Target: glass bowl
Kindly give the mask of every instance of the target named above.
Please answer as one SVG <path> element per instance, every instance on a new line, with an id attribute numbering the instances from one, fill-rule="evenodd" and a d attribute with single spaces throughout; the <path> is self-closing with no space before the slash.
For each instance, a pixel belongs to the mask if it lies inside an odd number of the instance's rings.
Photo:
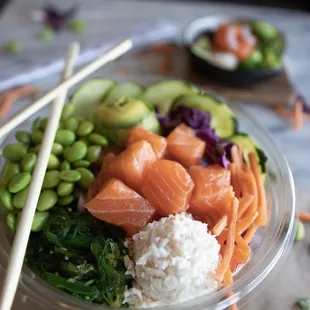
<path id="1" fill-rule="evenodd" d="M 252 257 L 234 276 L 234 283 L 229 287 L 221 287 L 213 293 L 196 298 L 180 304 L 155 308 L 159 310 L 190 310 L 225 309 L 236 302 L 240 305 L 247 303 L 251 297 L 259 292 L 259 286 L 271 272 L 292 246 L 293 238 L 295 211 L 295 197 L 293 179 L 290 169 L 286 160 L 275 142 L 264 128 L 239 104 L 232 104 L 231 107 L 239 121 L 241 130 L 252 135 L 265 152 L 268 158 L 266 179 L 265 183 L 268 206 L 268 224 L 266 229 L 259 230 L 251 244 L 252 252 Z M 51 286 L 35 274 L 28 268 L 24 266 L 21 277 L 18 293 L 15 300 L 16 309 L 48 309 L 52 310 L 57 309 L 111 309 L 82 301 Z M 2 277 L 7 262 L 10 249 L 10 242 L 13 236 L 7 232 L 3 214 L 1 214 L 0 237 L 0 273 Z M 16 130 L 27 129 L 31 127 L 31 119 L 7 136 L 5 140 L 1 142 L 0 151 L 6 145 L 14 141 L 14 134 Z M 118 78 L 118 80 L 129 80 L 148 84 L 159 79 L 141 76 L 135 77 Z M 32 117 L 47 115 L 47 108 Z M 0 172 L 5 161 L 1 156 L 0 167 Z"/>

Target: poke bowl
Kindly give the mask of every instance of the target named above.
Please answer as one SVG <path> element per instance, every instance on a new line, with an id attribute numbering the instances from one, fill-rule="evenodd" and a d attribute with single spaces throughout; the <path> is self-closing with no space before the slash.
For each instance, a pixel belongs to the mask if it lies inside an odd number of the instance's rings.
<path id="1" fill-rule="evenodd" d="M 190 62 L 193 68 L 210 79 L 214 79 L 220 82 L 234 86 L 244 86 L 263 81 L 280 74 L 284 68 L 283 59 L 285 52 L 285 37 L 276 27 L 266 21 L 239 17 L 215 16 L 208 16 L 199 18 L 191 22 L 185 29 L 183 35 L 183 42 L 189 55 Z"/>
<path id="2" fill-rule="evenodd" d="M 167 296 L 153 303 L 124 304 L 124 290 L 130 290 L 134 280 L 128 262 L 123 265 L 125 254 L 136 264 L 131 243 L 135 235 L 142 239 L 144 235 L 149 237 L 158 225 L 164 225 L 170 219 L 177 219 L 194 224 L 193 230 L 199 227 L 205 229 L 209 239 L 208 248 L 217 250 L 216 262 L 219 267 L 221 260 L 219 250 L 215 243 L 213 219 L 201 218 L 194 214 L 192 218 L 183 217 L 185 212 L 174 211 L 172 215 L 165 214 L 161 211 L 138 228 L 118 223 L 119 227 L 110 219 L 104 217 L 108 224 L 97 214 L 93 203 L 98 195 L 103 198 L 105 192 L 89 186 L 86 179 L 76 181 L 72 193 L 79 192 L 68 203 L 63 197 L 69 197 L 67 185 L 58 186 L 62 182 L 71 183 L 69 173 L 63 173 L 56 186 L 46 181 L 43 190 L 54 191 L 57 195 L 56 202 L 50 208 L 52 198 L 48 199 L 47 206 L 37 206 L 38 214 L 47 216 L 43 220 L 34 225 L 22 274 L 16 302 L 20 305 L 31 303 L 32 309 L 57 309 L 108 309 L 112 306 L 117 309 L 125 307 L 147 309 L 151 306 L 161 310 L 188 309 L 225 309 L 234 304 L 243 305 L 255 293 L 266 278 L 280 263 L 292 245 L 295 208 L 294 186 L 292 176 L 286 160 L 274 141 L 259 123 L 249 115 L 240 104 L 226 104 L 222 98 L 187 82 L 172 79 L 161 81 L 156 77 L 129 78 L 116 80 L 97 78 L 85 82 L 74 91 L 67 106 L 74 102 L 76 115 L 65 117 L 69 127 L 73 125 L 72 117 L 78 118 L 79 122 L 87 121 L 95 124 L 98 129 L 97 136 L 90 138 L 87 132 L 86 137 L 97 144 L 87 144 L 88 149 L 100 143 L 103 151 L 107 144 L 98 138 L 104 132 L 109 141 L 121 141 L 122 153 L 130 148 L 124 140 L 124 129 L 138 128 L 132 124 L 115 133 L 113 126 L 113 133 L 101 121 L 98 127 L 97 119 L 100 112 L 86 116 L 86 112 L 96 109 L 97 104 L 94 97 L 88 99 L 88 109 L 84 107 L 85 95 L 90 96 L 89 87 L 101 84 L 101 91 L 108 83 L 110 88 L 108 97 L 99 93 L 100 101 L 120 100 L 118 109 L 127 105 L 127 100 L 145 101 L 148 108 L 151 103 L 156 105 L 156 112 L 151 108 L 159 123 L 153 122 L 147 124 L 161 124 L 162 136 L 169 137 L 175 128 L 183 124 L 177 117 L 169 123 L 168 119 L 173 117 L 167 106 L 172 107 L 185 96 L 192 96 L 190 103 L 202 97 L 207 100 L 211 116 L 221 115 L 226 111 L 232 126 L 211 125 L 216 127 L 219 135 L 233 128 L 233 139 L 226 135 L 226 139 L 242 146 L 244 150 L 263 152 L 268 159 L 264 170 L 260 172 L 263 179 L 266 197 L 266 222 L 256 230 L 249 243 L 250 254 L 242 264 L 235 264 L 232 272 L 233 282 L 228 285 L 223 281 L 202 294 L 190 296 L 180 301 L 167 302 Z M 19 199 L 13 198 L 20 193 L 12 193 L 13 211 L 1 207 L 0 246 L 0 272 L 4 270 L 7 263 L 12 239 L 14 235 L 12 222 L 6 220 L 12 212 L 18 222 L 18 214 L 22 208 Z M 61 169 L 60 165 L 65 166 L 62 161 L 68 161 L 72 170 L 76 170 L 83 174 L 87 168 L 97 177 L 102 167 L 93 158 L 98 158 L 98 152 L 89 152 L 81 159 L 75 159 L 77 151 L 70 151 L 67 160 L 58 156 L 59 164 L 52 160 L 46 173 Z M 110 260 L 116 256 L 120 259 L 117 264 L 107 265 L 102 277 L 108 278 L 109 272 L 117 271 L 123 276 L 116 286 L 121 285 L 120 291 L 116 290 L 114 281 L 103 297 L 97 290 L 104 284 L 98 281 L 100 273 L 97 268 L 95 254 L 107 248 L 111 250 L 108 256 Z M 1 157 L 1 175 L 9 157 L 5 148 L 16 141 L 16 132 L 29 131 L 31 140 L 39 141 L 38 135 L 33 132 L 44 126 L 44 118 L 49 114 L 46 108 L 14 131 L 1 144 L 1 150 L 6 158 Z M 203 163 L 199 169 L 209 169 L 216 165 L 229 171 L 219 155 L 215 160 L 220 160 L 215 164 Z M 136 185 L 126 181 L 122 188 L 125 192 Z M 117 184 L 109 177 L 104 186 Z M 146 191 L 137 196 L 147 197 L 148 201 L 152 200 Z M 176 155 L 168 157 L 167 161 L 172 162 L 176 161 Z M 173 283 L 169 282 L 168 291 L 173 294 Z M 74 233 L 66 225 L 73 222 Z M 150 181 L 146 176 L 143 180 L 144 187 Z M 152 98 L 154 93 L 156 98 L 160 104 L 155 104 Z M 210 279 L 215 276 L 215 270 L 213 265 Z M 60 135 L 57 143 L 66 143 Z M 94 163 L 89 166 L 83 166 L 87 160 Z M 210 261 L 214 260 L 214 252 L 209 255 Z M 77 260 L 76 254 L 81 256 L 84 261 Z M 40 143 L 36 141 L 37 145 L 28 145 L 33 149 Z M 84 139 L 81 131 L 78 140 Z M 78 141 L 71 141 L 70 148 Z M 28 150 L 26 156 L 36 150 Z M 90 232 L 87 225 L 96 230 Z M 246 231 L 242 231 L 241 237 L 245 237 Z M 203 156 L 212 161 L 204 152 Z M 94 241 L 103 243 L 93 245 Z M 256 143 L 250 146 L 252 139 Z M 219 105 L 219 112 L 214 104 Z M 202 225 L 209 224 L 209 229 Z M 21 167 L 26 165 L 19 161 Z M 189 168 L 183 170 L 191 173 Z M 260 160 L 266 161 L 263 155 Z M 210 123 L 210 119 L 203 124 Z M 152 125 L 147 128 L 156 128 Z M 245 156 L 244 163 L 248 162 Z M 136 194 L 139 189 L 135 187 Z M 81 191 L 85 192 L 81 197 Z M 66 246 L 62 243 L 66 240 Z"/>

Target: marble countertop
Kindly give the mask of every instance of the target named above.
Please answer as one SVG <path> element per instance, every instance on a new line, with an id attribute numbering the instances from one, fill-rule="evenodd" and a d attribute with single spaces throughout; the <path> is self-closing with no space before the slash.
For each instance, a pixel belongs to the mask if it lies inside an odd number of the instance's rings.
<path id="1" fill-rule="evenodd" d="M 18 38 L 23 34 L 23 39 L 27 38 L 27 48 L 32 46 L 38 55 L 48 52 L 49 45 L 51 49 L 60 48 L 64 49 L 68 42 L 73 39 L 84 42 L 89 35 L 98 35 L 104 40 L 109 33 L 124 29 L 138 23 L 159 17 L 167 18 L 177 25 L 179 31 L 177 38 L 185 25 L 190 21 L 200 16 L 213 14 L 224 15 L 246 16 L 265 19 L 276 25 L 285 32 L 287 39 L 287 55 L 286 64 L 293 84 L 306 96 L 310 99 L 310 63 L 309 59 L 310 43 L 310 15 L 306 13 L 288 10 L 249 6 L 189 1 L 160 1 L 142 0 L 138 1 L 120 0 L 89 0 L 82 5 L 80 16 L 88 23 L 88 29 L 86 33 L 79 35 L 75 35 L 68 33 L 63 34 L 54 42 L 40 43 L 33 37 L 38 26 L 29 23 L 25 12 L 31 13 L 31 8 L 43 5 L 43 1 L 35 0 L 15 0 L 2 15 L 0 21 L 1 33 L 0 44 Z M 310 124 L 306 124 L 300 132 L 295 132 L 292 127 L 277 116 L 269 108 L 258 105 L 244 105 L 270 132 L 281 148 L 291 167 L 295 179 L 297 195 L 297 208 L 310 211 L 310 169 L 309 165 L 310 147 Z M 309 265 L 309 256 L 310 230 L 307 226 L 307 237 L 305 241 L 295 245 L 290 255 L 276 276 L 265 283 L 263 291 L 242 309 L 264 310 L 271 309 L 281 310 L 292 309 L 295 301 L 299 298 L 309 295 L 310 272 L 305 272 Z M 40 82 L 44 88 L 55 85 L 55 76 Z M 20 309 L 22 304 L 16 304 L 15 309 Z M 24 23 L 30 27 L 23 27 Z M 7 28 L 11 31 L 3 31 Z M 30 305 L 28 309 L 34 309 Z"/>

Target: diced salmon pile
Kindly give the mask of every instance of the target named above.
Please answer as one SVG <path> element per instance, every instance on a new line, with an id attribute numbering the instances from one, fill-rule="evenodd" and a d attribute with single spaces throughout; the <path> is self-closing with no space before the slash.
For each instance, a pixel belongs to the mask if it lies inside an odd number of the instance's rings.
<path id="1" fill-rule="evenodd" d="M 127 236 L 131 236 L 141 230 L 156 217 L 179 213 L 187 210 L 195 216 L 208 219 L 215 223 L 230 206 L 233 192 L 230 182 L 230 172 L 217 165 L 206 167 L 200 166 L 205 150 L 206 144 L 197 137 L 192 129 L 183 123 L 173 130 L 167 138 L 147 131 L 140 127 L 136 127 L 131 130 L 127 144 L 127 148 L 121 152 L 117 150 L 106 150 L 102 157 L 102 166 L 96 180 L 89 189 L 85 207 L 91 214 L 99 219 L 123 228 Z"/>

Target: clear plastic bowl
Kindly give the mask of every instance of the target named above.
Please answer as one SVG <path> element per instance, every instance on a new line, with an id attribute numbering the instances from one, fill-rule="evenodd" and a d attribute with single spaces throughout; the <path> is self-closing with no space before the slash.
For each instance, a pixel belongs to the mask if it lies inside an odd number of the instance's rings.
<path id="1" fill-rule="evenodd" d="M 259 230 L 251 244 L 252 252 L 252 257 L 234 276 L 234 282 L 232 286 L 227 288 L 221 288 L 210 294 L 179 304 L 155 308 L 163 310 L 182 310 L 189 309 L 193 310 L 224 309 L 237 302 L 242 305 L 248 302 L 251 297 L 259 292 L 258 287 L 270 273 L 292 246 L 295 211 L 295 197 L 293 179 L 290 169 L 282 153 L 275 142 L 259 123 L 249 115 L 241 105 L 231 105 L 239 121 L 241 130 L 247 132 L 253 136 L 265 152 L 268 158 L 266 181 L 265 185 L 267 194 L 268 210 L 268 225 L 266 230 Z M 18 293 L 15 300 L 16 310 L 23 306 L 23 309 L 81 309 L 111 309 L 102 306 L 81 301 L 51 286 L 24 266 L 21 277 Z M 7 232 L 3 214 L 1 214 L 0 237 L 0 274 L 2 274 L 7 263 L 12 236 Z M 0 144 L 0 149 L 14 140 L 14 131 Z M 17 129 L 30 128 L 30 121 Z M 136 82 L 146 82 L 150 80 L 141 77 Z M 0 170 L 2 170 L 4 161 L 1 157 Z M 48 114 L 46 108 L 40 115 Z"/>

